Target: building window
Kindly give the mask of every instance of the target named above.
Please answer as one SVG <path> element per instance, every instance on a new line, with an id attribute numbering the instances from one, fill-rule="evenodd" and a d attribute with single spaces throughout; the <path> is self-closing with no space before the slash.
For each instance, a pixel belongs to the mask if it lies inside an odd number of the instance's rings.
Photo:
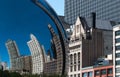
<path id="1" fill-rule="evenodd" d="M 74 74 L 74 77 L 76 77 L 76 74 Z"/>
<path id="2" fill-rule="evenodd" d="M 73 77 L 71 74 L 70 77 Z"/>
<path id="3" fill-rule="evenodd" d="M 74 64 L 76 64 L 76 52 L 74 55 Z"/>
<path id="4" fill-rule="evenodd" d="M 113 69 L 111 68 L 108 69 L 108 74 L 112 74 L 113 73 Z"/>
<path id="5" fill-rule="evenodd" d="M 116 65 L 120 65 L 120 60 L 117 60 L 116 63 Z"/>
<path id="6" fill-rule="evenodd" d="M 78 62 L 80 65 L 80 51 L 78 54 Z"/>
<path id="7" fill-rule="evenodd" d="M 78 34 L 80 27 L 79 29 L 79 25 L 77 25 L 76 31 Z"/>
<path id="8" fill-rule="evenodd" d="M 95 73 L 95 75 L 100 75 L 100 71 L 98 70 L 96 70 Z"/>
<path id="9" fill-rule="evenodd" d="M 102 70 L 101 69 L 101 74 L 104 75 L 106 74 L 106 69 Z"/>
<path id="10" fill-rule="evenodd" d="M 92 70 L 91 72 L 88 72 L 88 76 L 90 77 L 94 77 L 92 76 L 93 74 Z"/>
<path id="11" fill-rule="evenodd" d="M 120 30 L 119 30 L 115 32 L 115 36 L 116 36 L 120 35 Z"/>
<path id="12" fill-rule="evenodd" d="M 74 63 L 72 62 L 73 60 L 73 55 L 71 53 L 70 58 L 70 64 Z"/>
<path id="13" fill-rule="evenodd" d="M 76 71 L 76 65 L 74 65 L 74 71 Z"/>
<path id="14" fill-rule="evenodd" d="M 78 77 L 80 77 L 80 74 L 78 74 Z"/>
<path id="15" fill-rule="evenodd" d="M 120 45 L 119 45 L 115 47 L 115 50 L 120 50 Z"/>
<path id="16" fill-rule="evenodd" d="M 83 77 L 87 77 L 87 73 L 83 73 L 82 76 Z"/>
<path id="17" fill-rule="evenodd" d="M 119 67 L 115 69 L 116 71 L 116 73 L 120 73 L 120 67 Z"/>
<path id="18" fill-rule="evenodd" d="M 80 64 L 78 64 L 78 70 L 80 70 Z"/>
<path id="19" fill-rule="evenodd" d="M 115 39 L 115 43 L 120 43 L 120 38 L 116 38 L 118 39 Z"/>
<path id="20" fill-rule="evenodd" d="M 73 67 L 71 65 L 70 68 L 70 72 L 72 72 Z"/>
<path id="21" fill-rule="evenodd" d="M 116 53 L 116 58 L 120 58 L 120 53 Z"/>
<path id="22" fill-rule="evenodd" d="M 120 75 L 116 75 L 115 77 L 120 77 Z"/>

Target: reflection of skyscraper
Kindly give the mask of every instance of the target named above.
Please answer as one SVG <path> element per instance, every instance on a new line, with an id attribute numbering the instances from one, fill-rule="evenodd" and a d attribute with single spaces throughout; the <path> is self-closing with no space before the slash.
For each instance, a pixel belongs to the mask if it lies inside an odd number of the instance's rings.
<path id="1" fill-rule="evenodd" d="M 19 57 L 20 56 L 18 48 L 15 41 L 11 40 L 9 40 L 6 42 L 6 46 L 9 53 L 10 61 L 11 66 L 11 70 L 14 70 L 12 71 L 16 70 L 16 64 L 15 59 Z"/>
<path id="2" fill-rule="evenodd" d="M 58 35 L 54 32 L 53 28 L 49 25 L 48 26 L 48 27 L 50 31 L 52 38 L 52 42 L 54 45 L 55 50 L 54 48 L 55 51 L 53 52 L 56 53 L 57 65 L 57 72 L 58 74 L 62 74 L 63 68 L 64 63 L 63 65 L 64 61 L 63 63 L 64 59 L 63 61 L 63 52 L 60 40 Z"/>
<path id="3" fill-rule="evenodd" d="M 27 43 L 31 52 L 32 58 L 32 62 L 33 66 L 32 71 L 33 74 L 39 74 L 43 72 L 44 59 L 44 55 L 43 48 L 39 43 L 36 37 L 32 34 L 29 36 L 31 36 L 31 40 L 28 42 Z"/>
<path id="4" fill-rule="evenodd" d="M 56 53 L 57 55 L 56 51 L 55 44 L 54 45 L 53 40 L 51 40 L 51 49 L 53 53 L 53 58 L 56 59 L 57 59 L 57 56 Z"/>

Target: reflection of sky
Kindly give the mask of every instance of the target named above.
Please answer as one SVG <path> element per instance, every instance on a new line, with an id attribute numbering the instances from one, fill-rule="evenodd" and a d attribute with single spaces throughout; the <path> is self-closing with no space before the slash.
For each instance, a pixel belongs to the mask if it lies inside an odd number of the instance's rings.
<path id="1" fill-rule="evenodd" d="M 0 0 L 0 55 L 2 59 L 2 61 L 6 61 L 9 62 L 9 59 L 8 52 L 5 46 L 5 42 L 9 39 L 15 40 L 19 48 L 21 55 L 29 55 L 30 53 L 27 45 L 27 41 L 31 40 L 30 39 L 30 33 L 32 33 L 36 36 L 40 43 L 45 45 L 45 49 L 47 49 L 49 48 L 49 44 L 50 38 L 48 29 L 47 25 L 50 23 L 54 25 L 51 20 L 47 17 L 41 9 L 36 6 L 31 2 L 29 1 L 31 0 Z"/>
<path id="2" fill-rule="evenodd" d="M 59 15 L 64 15 L 64 0 L 46 0 L 54 9 L 57 13 Z"/>

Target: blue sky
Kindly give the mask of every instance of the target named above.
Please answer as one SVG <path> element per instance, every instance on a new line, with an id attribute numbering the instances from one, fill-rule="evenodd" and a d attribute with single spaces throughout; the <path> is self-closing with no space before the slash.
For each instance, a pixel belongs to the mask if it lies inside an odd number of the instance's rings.
<path id="1" fill-rule="evenodd" d="M 33 33 L 37 38 L 40 42 L 41 44 L 45 45 L 45 48 L 46 50 L 49 49 L 49 43 L 51 36 L 50 38 L 50 34 L 47 25 L 50 24 L 53 26 L 54 26 L 54 24 L 46 14 L 31 2 L 29 1 L 31 0 L 0 0 L 0 56 L 1 60 L 7 62 L 9 67 L 10 63 L 9 65 L 9 57 L 8 52 L 5 46 L 5 42 L 9 39 L 15 40 L 18 46 L 21 55 L 30 55 L 30 52 L 28 48 L 27 43 L 30 39 L 30 34 Z M 64 9 L 64 4 L 63 0 L 48 0 L 50 4 L 51 5 L 52 5 L 55 10 L 56 12 L 57 10 L 57 14 L 61 15 L 65 14 L 63 13 Z"/>
<path id="2" fill-rule="evenodd" d="M 57 13 L 57 14 L 62 15 L 64 15 L 64 0 L 47 0 L 48 2 L 54 9 Z"/>

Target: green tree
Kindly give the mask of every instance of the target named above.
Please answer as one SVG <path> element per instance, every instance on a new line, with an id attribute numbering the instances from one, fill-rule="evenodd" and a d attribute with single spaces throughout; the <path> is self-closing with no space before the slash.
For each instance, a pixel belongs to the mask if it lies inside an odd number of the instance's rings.
<path id="1" fill-rule="evenodd" d="M 22 77 L 19 73 L 15 72 L 11 72 L 10 75 L 10 77 Z"/>
<path id="2" fill-rule="evenodd" d="M 4 72 L 3 70 L 2 77 L 10 77 L 10 75 L 9 71 L 5 70 Z"/>
<path id="3" fill-rule="evenodd" d="M 0 77 L 2 77 L 3 72 L 4 71 L 0 70 Z"/>

